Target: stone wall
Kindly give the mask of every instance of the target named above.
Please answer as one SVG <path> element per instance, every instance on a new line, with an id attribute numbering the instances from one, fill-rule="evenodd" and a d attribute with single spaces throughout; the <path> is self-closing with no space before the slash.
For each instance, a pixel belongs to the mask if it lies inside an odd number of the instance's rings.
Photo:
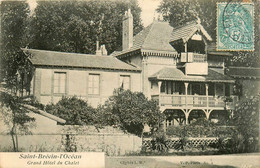
<path id="1" fill-rule="evenodd" d="M 59 134 L 40 134 L 36 135 L 18 135 L 18 145 L 19 151 L 24 152 L 61 152 L 62 150 L 61 140 L 62 136 Z M 0 135 L 0 141 L 1 139 L 0 150 L 2 152 L 11 152 L 13 148 L 12 140 L 11 135 L 1 134 Z"/>
<path id="2" fill-rule="evenodd" d="M 141 150 L 142 143 L 142 139 L 139 137 L 132 134 L 127 134 L 120 130 L 121 129 L 110 127 L 108 126 L 101 129 L 97 129 L 93 126 L 65 126 L 63 130 L 64 134 L 63 135 L 63 144 L 66 144 L 67 139 L 71 139 L 71 143 L 76 147 L 76 151 L 81 152 L 87 151 L 90 152 L 104 152 L 108 155 L 111 156 L 124 155 L 128 153 L 137 152 Z"/>
<path id="3" fill-rule="evenodd" d="M 110 127 L 106 127 L 102 129 L 97 130 L 94 126 L 87 126 L 83 127 L 77 126 L 64 126 L 61 132 L 54 134 L 43 133 L 39 134 L 25 135 L 19 135 L 19 150 L 25 152 L 59 152 L 68 151 L 68 146 L 72 146 L 72 151 L 81 152 L 105 152 L 109 156 L 114 156 L 123 155 L 140 151 L 142 144 L 142 139 L 139 137 L 131 134 L 127 134 L 116 128 Z M 0 134 L 0 138 L 1 142 L 0 147 L 0 151 L 12 151 L 12 140 L 10 135 L 4 134 Z"/>
<path id="4" fill-rule="evenodd" d="M 128 134 L 94 134 L 90 135 L 71 135 L 69 136 L 74 136 L 73 138 L 75 141 L 76 147 L 76 151 L 79 152 L 104 152 L 109 156 L 116 156 L 123 155 L 135 152 L 140 152 L 142 143 L 141 138 L 140 138 L 136 136 Z M 64 135 L 62 140 L 66 139 Z"/>

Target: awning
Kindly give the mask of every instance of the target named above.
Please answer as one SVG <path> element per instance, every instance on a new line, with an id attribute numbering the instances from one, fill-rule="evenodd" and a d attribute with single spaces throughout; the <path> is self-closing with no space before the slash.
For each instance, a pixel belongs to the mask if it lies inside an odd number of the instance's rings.
<path id="1" fill-rule="evenodd" d="M 224 75 L 214 70 L 209 68 L 208 71 L 208 75 L 202 76 L 189 75 L 185 75 L 181 70 L 177 68 L 166 67 L 151 75 L 149 78 L 149 80 L 162 80 L 181 81 L 200 82 L 213 82 L 230 83 L 234 83 L 235 81 L 234 79 L 226 75 Z"/>

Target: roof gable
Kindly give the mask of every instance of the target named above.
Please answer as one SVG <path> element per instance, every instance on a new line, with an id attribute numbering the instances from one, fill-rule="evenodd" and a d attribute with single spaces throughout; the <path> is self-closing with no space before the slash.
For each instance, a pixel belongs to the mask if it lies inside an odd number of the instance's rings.
<path id="1" fill-rule="evenodd" d="M 34 66 L 43 66 L 70 67 L 87 68 L 108 69 L 120 70 L 135 71 L 140 71 L 140 69 L 121 61 L 116 58 L 112 56 L 101 56 L 85 54 L 71 53 L 62 52 L 50 51 L 43 50 L 27 49 L 24 48 L 23 50 L 26 54 L 30 54 L 31 55 L 30 60 Z"/>
<path id="2" fill-rule="evenodd" d="M 186 42 L 197 32 L 201 32 L 203 36 L 205 36 L 208 41 L 212 41 L 212 39 L 211 37 L 200 23 L 198 20 L 198 22 L 192 21 L 193 22 L 189 22 L 184 25 L 179 26 L 173 29 L 169 42 L 174 42 L 180 40 L 181 40 L 185 43 Z"/>

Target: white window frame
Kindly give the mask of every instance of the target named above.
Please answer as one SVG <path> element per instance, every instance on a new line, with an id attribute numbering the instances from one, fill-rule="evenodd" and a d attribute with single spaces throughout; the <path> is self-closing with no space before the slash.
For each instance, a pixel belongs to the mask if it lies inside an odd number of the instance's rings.
<path id="1" fill-rule="evenodd" d="M 67 90 L 67 73 L 65 72 L 59 71 L 55 71 L 53 75 L 53 93 L 56 94 L 66 94 Z M 60 86 L 62 85 L 61 80 L 62 80 L 61 78 L 61 74 L 65 76 L 63 80 L 64 80 L 64 84 L 63 88 L 65 88 L 61 90 L 62 87 Z M 56 80 L 56 74 L 58 75 Z M 57 79 L 57 84 L 56 82 Z M 55 89 L 57 88 L 58 90 Z"/>
<path id="2" fill-rule="evenodd" d="M 99 95 L 100 93 L 100 74 L 89 74 L 88 77 L 88 94 L 91 95 Z M 97 77 L 96 79 L 94 78 Z M 95 81 L 96 80 L 98 81 Z"/>

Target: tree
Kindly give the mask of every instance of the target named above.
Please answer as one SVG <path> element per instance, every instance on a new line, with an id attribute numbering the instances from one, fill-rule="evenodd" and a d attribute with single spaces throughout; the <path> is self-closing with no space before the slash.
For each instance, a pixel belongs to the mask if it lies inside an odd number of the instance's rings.
<path id="1" fill-rule="evenodd" d="M 1 118 L 8 127 L 12 139 L 14 151 L 18 151 L 18 133 L 29 134 L 29 123 L 33 122 L 35 119 L 27 115 L 28 112 L 20 105 L 24 103 L 23 98 L 17 96 L 19 92 L 23 94 L 23 90 L 26 84 L 24 82 L 25 76 L 29 73 L 30 69 L 30 65 L 27 59 L 23 53 L 20 48 L 25 46 L 27 44 L 28 30 L 29 8 L 28 4 L 23 1 L 2 1 L 1 4 L 1 40 L 0 44 L 1 48 L 1 71 L 0 76 L 1 88 L 0 103 L 1 111 L 0 109 Z"/>
<path id="2" fill-rule="evenodd" d="M 234 112 L 233 122 L 237 128 L 239 134 L 238 136 L 242 137 L 243 141 L 243 148 L 241 149 L 237 149 L 237 151 L 242 152 L 252 152 L 257 151 L 259 134 L 259 101 L 260 95 L 256 95 L 258 96 L 253 96 L 250 98 L 239 104 L 236 108 Z"/>
<path id="3" fill-rule="evenodd" d="M 24 85 L 24 78 L 26 74 L 30 71 L 28 60 L 25 56 L 20 48 L 26 46 L 28 37 L 29 13 L 29 8 L 28 4 L 24 1 L 2 1 L 1 4 L 1 45 L 1 77 L 0 81 L 3 82 L 3 81 L 7 83 L 6 86 L 13 89 L 14 88 L 15 92 L 18 90 L 23 89 Z M 17 79 L 18 75 L 20 77 L 20 81 L 18 83 Z"/>
<path id="4" fill-rule="evenodd" d="M 10 88 L 15 92 L 20 91 L 23 96 L 24 89 L 30 90 L 30 80 L 25 79 L 31 79 L 32 75 L 33 69 L 27 57 L 20 48 L 27 47 L 38 49 L 84 53 L 95 53 L 95 45 L 97 40 L 104 44 L 107 44 L 107 49 L 110 53 L 120 46 L 121 44 L 122 19 L 124 12 L 128 7 L 132 9 L 135 18 L 134 23 L 134 32 L 136 33 L 140 31 L 142 27 L 140 17 L 141 10 L 138 6 L 136 0 L 131 0 L 127 2 L 121 1 L 65 1 L 61 2 L 53 1 L 39 1 L 34 13 L 31 17 L 30 13 L 29 6 L 25 1 L 5 1 L 1 2 L 1 40 L 0 44 L 1 48 L 1 67 L 0 82 L 7 82 L 6 86 Z"/>
<path id="5" fill-rule="evenodd" d="M 47 50 L 62 51 L 85 53 L 95 53 L 95 46 L 97 39 L 101 44 L 105 44 L 109 54 L 121 45 L 122 31 L 122 20 L 124 13 L 128 7 L 131 8 L 134 19 L 134 32 L 138 34 L 142 27 L 140 17 L 141 8 L 139 8 L 136 0 L 124 1 L 96 1 L 90 0 L 92 1 L 65 1 L 61 2 L 55 1 L 39 1 L 33 17 L 32 25 L 33 27 L 34 40 L 30 44 L 30 48 L 34 48 Z"/>
<path id="6" fill-rule="evenodd" d="M 96 113 L 95 109 L 93 107 L 89 106 L 87 102 L 74 96 L 75 97 L 62 97 L 62 98 L 57 104 L 53 104 L 47 105 L 45 109 L 47 112 L 66 120 L 66 124 L 71 125 L 84 125 L 89 124 L 87 125 L 95 124 L 96 116 L 95 118 Z"/>
<path id="7" fill-rule="evenodd" d="M 143 129 L 145 124 L 148 124 L 153 130 L 159 126 L 163 119 L 163 116 L 159 109 L 158 103 L 153 100 L 149 100 L 145 97 L 143 93 L 139 92 L 132 92 L 129 90 L 116 89 L 114 93 L 105 103 L 102 107 L 99 107 L 99 115 L 103 117 L 107 124 L 117 126 L 123 130 L 140 136 L 142 135 Z"/>
<path id="8" fill-rule="evenodd" d="M 1 106 L 0 115 L 0 119 L 2 119 L 7 126 L 8 126 L 10 134 L 12 138 L 13 146 L 13 150 L 17 153 L 19 148 L 18 143 L 18 133 L 27 134 L 31 133 L 29 131 L 30 123 L 35 121 L 35 119 L 27 115 L 28 111 L 22 108 L 21 104 L 23 104 L 24 100 L 20 97 L 18 97 L 7 92 L 1 90 L 0 100 L 0 108 Z"/>
<path id="9" fill-rule="evenodd" d="M 199 18 L 201 19 L 201 23 L 214 40 L 212 41 L 216 41 L 216 17 L 217 19 L 216 12 L 216 2 L 227 2 L 223 0 L 219 1 L 220 0 L 162 0 L 160 5 L 157 10 L 158 12 L 162 14 L 164 20 L 169 21 L 172 26 L 175 27 L 179 26 L 196 19 Z M 256 47 L 255 48 L 256 52 L 245 52 L 241 51 L 237 52 L 232 52 L 234 56 L 230 60 L 228 63 L 229 65 L 238 66 L 260 66 L 259 41 L 259 19 L 255 19 L 255 43 Z M 260 3 L 257 1 L 255 1 L 255 16 L 259 16 L 259 7 Z"/>
<path id="10" fill-rule="evenodd" d="M 160 5 L 157 10 L 158 12 L 162 14 L 165 21 L 169 21 L 172 26 L 175 27 L 179 26 L 191 21 L 195 20 L 199 17 L 201 19 L 201 23 L 212 37 L 216 37 L 216 25 L 213 23 L 216 23 L 216 2 L 220 2 L 216 0 L 206 0 L 208 1 L 202 0 L 162 0 L 161 4 Z"/>
<path id="11" fill-rule="evenodd" d="M 254 19 L 254 26 L 255 24 L 254 31 L 254 35 L 255 51 L 253 52 L 248 52 L 244 51 L 234 52 L 234 56 L 233 57 L 228 64 L 234 66 L 245 66 L 260 67 L 260 34 L 260 20 L 258 19 Z M 260 1 L 254 1 L 254 6 L 255 17 L 259 16 L 260 12 Z"/>

